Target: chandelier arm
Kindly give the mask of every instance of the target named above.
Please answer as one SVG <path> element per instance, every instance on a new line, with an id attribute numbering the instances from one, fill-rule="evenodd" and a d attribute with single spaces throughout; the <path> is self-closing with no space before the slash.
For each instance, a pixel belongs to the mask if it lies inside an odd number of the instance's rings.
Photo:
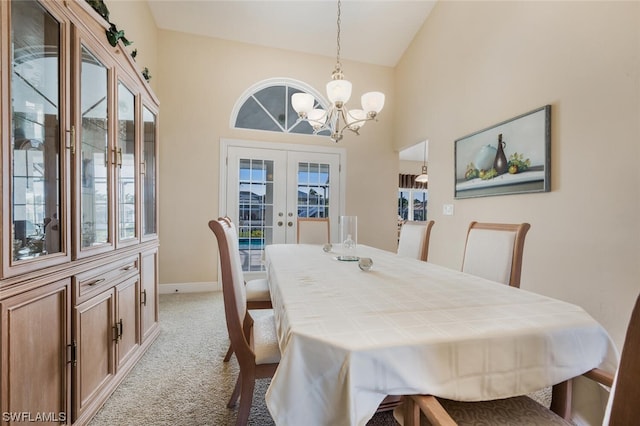
<path id="1" fill-rule="evenodd" d="M 351 128 L 356 124 L 357 124 L 373 120 L 375 120 L 376 119 L 368 118 L 364 118 L 366 119 L 355 120 L 349 123 L 342 126 L 342 128 L 337 133 L 343 134 L 344 130 L 349 130 L 358 135 L 359 135 L 359 130 L 362 126 L 357 126 L 357 128 Z"/>

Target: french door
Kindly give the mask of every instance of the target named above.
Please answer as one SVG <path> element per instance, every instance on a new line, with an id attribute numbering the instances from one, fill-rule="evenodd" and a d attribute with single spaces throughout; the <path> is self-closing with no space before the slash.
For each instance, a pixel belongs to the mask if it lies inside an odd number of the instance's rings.
<path id="1" fill-rule="evenodd" d="M 297 243 L 297 217 L 327 217 L 334 226 L 331 227 L 332 240 L 337 240 L 337 228 L 338 218 L 342 209 L 340 161 L 342 152 L 324 152 L 298 151 L 290 149 L 267 149 L 238 146 L 228 146 L 226 154 L 226 193 L 220 211 L 225 213 L 238 225 L 239 246 L 243 269 L 247 273 L 264 271 L 263 252 L 266 245 L 277 243 Z"/>

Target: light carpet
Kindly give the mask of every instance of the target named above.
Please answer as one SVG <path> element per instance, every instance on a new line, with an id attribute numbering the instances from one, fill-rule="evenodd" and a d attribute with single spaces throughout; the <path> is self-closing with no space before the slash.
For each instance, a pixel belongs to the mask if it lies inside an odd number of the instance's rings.
<path id="1" fill-rule="evenodd" d="M 160 320 L 161 334 L 92 420 L 89 426 L 150 425 L 209 425 L 214 426 L 235 424 L 237 408 L 229 409 L 226 405 L 237 377 L 238 366 L 234 356 L 229 363 L 222 362 L 229 343 L 224 316 L 222 292 L 207 293 L 183 293 L 160 295 Z M 270 379 L 257 380 L 248 425 L 270 426 L 274 424 L 266 406 L 264 397 Z M 398 424 L 390 412 L 376 414 L 367 426 L 394 426 Z"/>

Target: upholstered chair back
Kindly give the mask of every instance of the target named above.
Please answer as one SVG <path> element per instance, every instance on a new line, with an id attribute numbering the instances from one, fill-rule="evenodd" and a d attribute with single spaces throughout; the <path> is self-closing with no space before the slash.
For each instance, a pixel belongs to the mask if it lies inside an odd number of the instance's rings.
<path id="1" fill-rule="evenodd" d="M 520 283 L 523 250 L 525 237 L 530 227 L 529 223 L 515 224 L 481 223 L 472 222 L 469 227 L 466 240 L 462 271 L 467 273 L 512 286 L 519 287 Z"/>
<path id="2" fill-rule="evenodd" d="M 420 260 L 427 261 L 430 234 L 434 221 L 429 221 L 425 222 L 419 221 L 406 221 L 402 226 L 400 232 L 397 254 L 401 256 L 415 258 Z"/>

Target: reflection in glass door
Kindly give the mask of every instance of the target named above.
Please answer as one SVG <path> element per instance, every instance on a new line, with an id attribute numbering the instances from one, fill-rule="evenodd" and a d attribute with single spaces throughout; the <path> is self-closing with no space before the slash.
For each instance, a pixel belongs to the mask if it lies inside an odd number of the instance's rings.
<path id="1" fill-rule="evenodd" d="M 82 45 L 81 84 L 81 115 L 82 119 L 80 155 L 82 160 L 80 165 L 81 175 L 80 207 L 81 211 L 81 247 L 86 248 L 106 244 L 109 240 L 109 182 L 107 178 L 107 163 L 108 123 L 107 109 L 108 101 L 108 85 L 107 70 L 105 66 Z"/>
<path id="2" fill-rule="evenodd" d="M 238 228 L 239 247 L 243 270 L 248 273 L 264 271 L 263 259 L 265 246 L 270 244 L 287 243 L 296 243 L 297 233 L 297 217 L 328 217 L 332 222 L 337 224 L 339 210 L 339 154 L 312 153 L 236 147 L 229 147 L 228 156 L 226 207 L 222 206 L 221 211 L 226 211 Z M 332 235 L 339 229 L 335 225 L 332 230 Z"/>
<path id="3" fill-rule="evenodd" d="M 21 261 L 49 254 L 59 253 L 64 249 L 61 238 L 65 235 L 60 220 L 61 167 L 59 130 L 61 125 L 59 99 L 61 83 L 60 70 L 60 23 L 36 1 L 23 1 L 11 3 L 11 77 L 12 142 L 11 147 L 11 194 L 6 196 L 11 201 L 12 241 L 12 261 Z"/>
<path id="4" fill-rule="evenodd" d="M 118 169 L 118 233 L 119 239 L 123 240 L 136 237 L 136 218 L 135 201 L 136 193 L 135 164 L 136 160 L 135 151 L 135 99 L 133 93 L 126 88 L 120 81 L 118 87 L 118 94 L 117 149 L 116 153 Z"/>
<path id="5" fill-rule="evenodd" d="M 221 210 L 227 214 L 237 226 L 239 248 L 243 271 L 248 272 L 258 272 L 264 270 L 263 260 L 263 251 L 265 246 L 276 242 L 284 241 L 285 215 L 281 208 L 276 214 L 276 206 L 282 205 L 286 198 L 285 186 L 277 183 L 286 180 L 286 153 L 270 150 L 255 150 L 247 148 L 235 147 L 229 150 L 228 157 L 226 209 Z"/>
<path id="6" fill-rule="evenodd" d="M 143 105 L 143 147 L 142 154 L 143 158 L 142 183 L 142 234 L 146 236 L 156 234 L 157 232 L 156 195 L 157 188 L 156 181 L 156 115 Z"/>
<path id="7" fill-rule="evenodd" d="M 297 225 L 295 218 L 300 217 L 330 218 L 331 241 L 337 241 L 338 221 L 340 209 L 340 184 L 340 159 L 339 154 L 295 151 L 289 151 L 287 157 L 287 211 L 295 213 L 293 226 L 287 228 L 286 243 L 297 243 Z"/>
<path id="8" fill-rule="evenodd" d="M 239 162 L 238 211 L 237 217 L 239 245 L 243 262 L 243 271 L 262 271 L 262 253 L 264 246 L 273 242 L 273 184 L 273 175 L 274 161 L 270 160 L 241 158 Z"/>
<path id="9" fill-rule="evenodd" d="M 301 162 L 297 164 L 297 211 L 298 217 L 324 218 L 329 217 L 330 173 L 330 164 Z"/>

